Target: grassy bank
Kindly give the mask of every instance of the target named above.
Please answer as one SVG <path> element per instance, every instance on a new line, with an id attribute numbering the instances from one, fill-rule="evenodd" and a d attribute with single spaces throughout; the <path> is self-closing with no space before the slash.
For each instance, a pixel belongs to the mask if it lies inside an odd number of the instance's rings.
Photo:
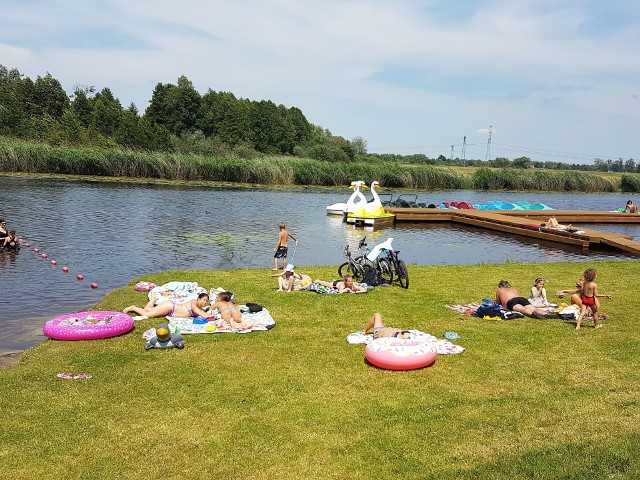
<path id="1" fill-rule="evenodd" d="M 637 478 L 640 474 L 640 356 L 633 283 L 619 281 L 636 275 L 637 261 L 597 262 L 600 291 L 613 294 L 613 300 L 603 300 L 603 309 L 611 317 L 598 332 L 588 324 L 577 333 L 570 322 L 533 320 L 491 321 L 461 316 L 444 306 L 448 303 L 465 303 L 493 296 L 497 282 L 504 277 L 526 292 L 537 275 L 549 278 L 548 291 L 571 287 L 587 264 L 560 263 L 457 266 L 410 266 L 411 289 L 379 288 L 365 295 L 328 296 L 305 292 L 277 293 L 267 270 L 165 272 L 143 278 L 159 284 L 173 280 L 194 280 L 207 287 L 223 286 L 234 291 L 239 302 L 253 301 L 267 306 L 278 323 L 270 332 L 187 336 L 185 350 L 143 350 L 142 332 L 158 323 L 152 319 L 138 322 L 134 333 L 108 340 L 81 342 L 48 341 L 24 354 L 20 366 L 0 371 L 0 407 L 4 415 L 0 438 L 1 478 L 230 478 L 336 479 L 403 478 L 452 479 L 568 479 Z M 376 310 L 393 326 L 420 329 L 441 337 L 447 331 L 456 331 L 467 352 L 452 356 L 441 355 L 431 367 L 409 372 L 383 371 L 364 363 L 364 345 L 349 345 L 345 339 Z M 119 310 L 131 303 L 143 304 L 145 295 L 132 289 L 128 287 L 109 293 L 95 308 Z M 62 381 L 55 374 L 65 371 L 92 374 L 91 380 Z M 312 267 L 304 273 L 327 278 L 335 277 L 335 268 Z"/>
<path id="2" fill-rule="evenodd" d="M 272 185 L 307 185 L 330 186 L 347 185 L 355 179 L 377 180 L 385 187 L 420 189 L 529 190 L 540 191 L 568 191 L 585 192 L 640 191 L 640 175 L 615 176 L 574 171 L 558 171 L 480 168 L 475 169 L 381 162 L 336 163 L 293 157 L 265 157 L 253 159 L 210 157 L 191 155 L 148 153 L 113 149 L 58 147 L 4 138 L 0 140 L 0 172 L 37 173 L 164 179 L 184 181 L 210 181 Z"/>

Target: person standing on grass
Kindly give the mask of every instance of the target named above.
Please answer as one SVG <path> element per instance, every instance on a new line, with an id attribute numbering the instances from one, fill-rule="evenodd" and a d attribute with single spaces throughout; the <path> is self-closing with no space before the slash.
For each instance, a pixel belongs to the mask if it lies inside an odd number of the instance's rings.
<path id="1" fill-rule="evenodd" d="M 580 309 L 580 313 L 576 325 L 576 330 L 581 329 L 581 322 L 586 312 L 586 308 L 589 307 L 593 314 L 594 328 L 598 329 L 603 327 L 599 322 L 599 302 L 597 301 L 598 297 L 603 297 L 612 298 L 611 295 L 599 294 L 597 285 L 594 281 L 597 275 L 597 271 L 592 268 L 588 268 L 583 275 L 584 283 L 580 292 L 580 296 L 582 304 Z"/>
<path id="2" fill-rule="evenodd" d="M 286 269 L 287 264 L 288 242 L 289 237 L 295 241 L 296 245 L 298 244 L 298 240 L 290 232 L 286 230 L 286 227 L 284 223 L 280 223 L 279 228 L 278 240 L 276 245 L 274 248 L 274 266 L 273 271 L 278 271 L 278 258 L 283 258 L 283 270 Z"/>

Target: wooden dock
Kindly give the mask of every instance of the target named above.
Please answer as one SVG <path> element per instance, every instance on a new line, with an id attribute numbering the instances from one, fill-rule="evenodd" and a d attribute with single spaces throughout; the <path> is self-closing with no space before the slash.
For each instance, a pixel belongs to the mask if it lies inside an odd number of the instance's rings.
<path id="1" fill-rule="evenodd" d="M 573 223 L 627 223 L 640 224 L 640 214 L 632 214 L 616 212 L 601 212 L 558 210 L 498 210 L 406 208 L 387 208 L 386 210 L 395 215 L 396 222 L 454 222 L 499 231 L 506 233 L 551 241 L 580 247 L 585 253 L 592 245 L 605 245 L 640 256 L 640 242 L 634 241 L 632 236 L 591 229 L 582 228 L 577 231 L 557 230 L 539 226 L 553 216 L 561 224 L 565 225 Z"/>

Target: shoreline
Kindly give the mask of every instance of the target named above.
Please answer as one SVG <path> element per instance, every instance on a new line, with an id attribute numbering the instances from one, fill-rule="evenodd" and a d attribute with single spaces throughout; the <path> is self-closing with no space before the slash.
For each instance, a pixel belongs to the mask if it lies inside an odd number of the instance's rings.
<path id="1" fill-rule="evenodd" d="M 0 353 L 0 370 L 11 368 L 16 366 L 20 364 L 21 360 L 21 356 L 24 351 L 8 351 L 10 352 Z"/>

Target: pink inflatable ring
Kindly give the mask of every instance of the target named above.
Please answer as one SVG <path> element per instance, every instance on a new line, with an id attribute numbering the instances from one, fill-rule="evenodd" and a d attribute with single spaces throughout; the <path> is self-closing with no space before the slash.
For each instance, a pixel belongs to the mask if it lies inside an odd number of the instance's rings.
<path id="1" fill-rule="evenodd" d="M 400 339 L 393 337 L 382 337 L 374 340 L 368 344 L 365 350 L 365 357 L 372 364 L 383 369 L 394 370 L 410 370 L 425 367 L 431 364 L 435 361 L 437 354 L 436 348 L 433 343 L 412 339 Z"/>
<path id="2" fill-rule="evenodd" d="M 112 337 L 126 333 L 134 328 L 134 320 L 128 315 L 120 312 L 106 311 L 94 311 L 70 314 L 58 317 L 48 321 L 43 327 L 43 333 L 49 338 L 61 340 L 89 340 Z"/>
<path id="3" fill-rule="evenodd" d="M 135 290 L 140 291 L 149 291 L 156 287 L 156 284 L 154 283 L 142 281 L 143 282 L 138 282 L 134 287 Z"/>

